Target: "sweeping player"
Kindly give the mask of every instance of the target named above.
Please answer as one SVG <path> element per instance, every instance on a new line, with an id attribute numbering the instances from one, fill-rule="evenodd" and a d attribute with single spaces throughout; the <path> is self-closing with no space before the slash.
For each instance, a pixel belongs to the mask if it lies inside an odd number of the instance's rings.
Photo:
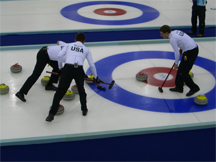
<path id="1" fill-rule="evenodd" d="M 55 46 L 47 46 L 43 47 L 38 51 L 37 56 L 37 60 L 32 74 L 28 78 L 23 85 L 19 91 L 19 92 L 16 93 L 16 95 L 21 101 L 26 102 L 26 100 L 24 96 L 24 94 L 27 95 L 27 94 L 31 88 L 35 83 L 38 79 L 43 71 L 46 65 L 48 64 L 53 68 L 52 72 L 57 72 L 59 71 L 57 58 L 58 60 L 58 54 L 64 46 L 61 46 L 57 45 Z M 59 78 L 57 75 L 51 75 L 50 79 L 46 86 L 45 85 L 45 90 L 55 90 L 58 88 L 54 86 L 53 83 L 57 83 Z"/>
<path id="2" fill-rule="evenodd" d="M 57 45 L 66 46 L 68 44 L 62 41 L 57 41 Z M 85 77 L 83 78 L 87 79 L 88 77 L 85 73 Z M 100 85 L 100 87 L 101 87 L 101 86 Z"/>
<path id="3" fill-rule="evenodd" d="M 49 114 L 46 119 L 46 121 L 51 122 L 56 114 L 58 110 L 59 104 L 69 87 L 73 78 L 75 80 L 78 90 L 80 98 L 81 108 L 83 117 L 84 116 L 86 116 L 88 111 L 86 102 L 86 95 L 84 87 L 84 79 L 85 75 L 83 67 L 84 60 L 87 59 L 88 63 L 93 74 L 95 78 L 94 77 L 94 82 L 99 83 L 100 83 L 100 79 L 97 76 L 96 68 L 95 67 L 91 53 L 91 52 L 88 48 L 84 46 L 85 39 L 85 35 L 82 33 L 77 33 L 76 37 L 75 38 L 75 43 L 70 43 L 66 45 L 58 55 L 59 61 L 58 60 L 59 65 L 59 69 L 62 69 L 62 67 L 63 57 L 66 55 L 64 68 L 63 69 L 61 76 L 57 90 L 54 96 L 51 108 L 49 112 Z"/>
<path id="4" fill-rule="evenodd" d="M 176 87 L 174 88 L 170 88 L 170 91 L 183 93 L 183 88 L 184 82 L 190 89 L 190 90 L 186 95 L 186 96 L 190 96 L 199 91 L 200 90 L 199 86 L 195 84 L 189 74 L 190 69 L 191 70 L 199 52 L 198 47 L 195 41 L 185 33 L 181 31 L 177 30 L 171 31 L 171 28 L 167 25 L 165 25 L 160 28 L 160 32 L 161 36 L 165 39 L 168 38 L 170 39 L 170 43 L 174 51 L 175 55 L 175 60 L 174 69 L 178 69 L 175 80 L 175 83 Z M 182 60 L 181 61 L 178 68 L 178 65 L 179 61 L 181 53 L 183 52 Z"/>

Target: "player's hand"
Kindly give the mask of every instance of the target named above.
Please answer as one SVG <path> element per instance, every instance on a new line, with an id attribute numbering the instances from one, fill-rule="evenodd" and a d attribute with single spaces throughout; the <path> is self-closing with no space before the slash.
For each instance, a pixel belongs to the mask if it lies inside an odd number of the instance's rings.
<path id="1" fill-rule="evenodd" d="M 175 63 L 173 68 L 175 69 L 178 69 L 178 65 L 176 64 Z"/>
<path id="2" fill-rule="evenodd" d="M 58 73 L 61 75 L 63 70 L 63 68 L 59 69 Z"/>
<path id="3" fill-rule="evenodd" d="M 85 74 L 84 73 L 84 78 L 87 79 L 89 77 Z"/>
<path id="4" fill-rule="evenodd" d="M 181 50 L 183 49 L 179 49 L 179 51 L 180 55 L 181 55 L 183 51 Z"/>
<path id="5" fill-rule="evenodd" d="M 99 84 L 101 83 L 101 81 L 98 77 L 96 78 L 97 79 L 93 78 L 93 82 Z"/>

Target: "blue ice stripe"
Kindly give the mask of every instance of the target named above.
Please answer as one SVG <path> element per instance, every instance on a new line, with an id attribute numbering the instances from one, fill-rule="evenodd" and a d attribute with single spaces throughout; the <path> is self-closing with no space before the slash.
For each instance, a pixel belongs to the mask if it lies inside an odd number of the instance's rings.
<path id="1" fill-rule="evenodd" d="M 169 43 L 169 40 L 167 39 L 155 39 L 153 40 L 138 40 L 120 41 L 113 41 L 95 42 L 87 42 L 86 41 L 85 46 L 89 47 L 94 46 L 103 46 L 120 45 L 126 45 L 143 44 L 148 44 L 165 43 Z M 39 49 L 44 46 L 51 45 L 56 45 L 54 44 L 39 44 L 37 45 L 27 45 L 9 46 L 0 46 L 0 51 L 9 50 L 18 50 L 35 49 Z M 197 42 L 203 41 L 201 42 L 210 41 L 216 41 L 216 37 L 208 37 L 206 38 L 192 38 Z"/>

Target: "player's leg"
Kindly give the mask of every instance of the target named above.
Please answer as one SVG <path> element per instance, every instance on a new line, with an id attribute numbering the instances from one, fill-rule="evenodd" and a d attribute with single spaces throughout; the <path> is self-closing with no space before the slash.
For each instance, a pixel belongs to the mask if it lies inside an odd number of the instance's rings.
<path id="1" fill-rule="evenodd" d="M 58 87 L 55 94 L 54 95 L 52 105 L 50 110 L 49 113 L 48 118 L 47 116 L 46 121 L 52 121 L 58 110 L 59 104 L 62 99 L 66 93 L 70 85 L 73 78 L 72 71 L 73 69 L 69 66 L 65 65 L 64 67 L 64 71 L 62 73 L 59 83 Z"/>
<path id="2" fill-rule="evenodd" d="M 59 76 L 54 74 L 51 74 L 50 79 L 46 86 L 45 87 L 46 90 L 57 90 L 57 87 L 54 86 L 53 83 L 57 83 L 59 79 Z M 50 60 L 49 65 L 53 68 L 52 72 L 58 73 L 59 69 L 58 67 L 58 63 L 59 62 Z"/>
<path id="3" fill-rule="evenodd" d="M 201 37 L 202 37 L 204 33 L 205 23 L 205 14 L 206 10 L 205 6 L 198 6 L 200 7 L 199 12 L 199 16 L 198 14 L 199 20 L 199 34 L 196 36 Z"/>
<path id="4" fill-rule="evenodd" d="M 86 97 L 87 97 L 84 86 L 84 79 L 85 75 L 84 71 L 82 67 L 78 67 L 77 69 L 73 69 L 77 71 L 75 74 L 74 78 L 77 86 L 80 98 L 81 108 L 83 115 L 83 116 L 87 115 L 88 110 L 87 107 L 87 102 Z"/>
<path id="5" fill-rule="evenodd" d="M 48 55 L 46 51 L 46 49 L 42 48 L 37 54 L 37 59 L 34 69 L 32 73 L 25 82 L 19 91 L 16 95 L 18 98 L 25 102 L 24 95 L 24 94 L 27 95 L 27 94 L 31 88 L 35 83 L 38 79 L 43 71 L 49 59 Z"/>

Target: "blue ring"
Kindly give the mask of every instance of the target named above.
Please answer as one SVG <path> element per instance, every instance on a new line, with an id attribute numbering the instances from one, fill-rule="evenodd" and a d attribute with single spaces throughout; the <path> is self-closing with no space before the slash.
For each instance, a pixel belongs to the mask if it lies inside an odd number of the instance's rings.
<path id="1" fill-rule="evenodd" d="M 91 2 L 86 2 L 74 4 L 65 7 L 61 10 L 61 14 L 68 19 L 80 22 L 92 24 L 109 25 L 128 25 L 141 23 L 150 21 L 155 19 L 160 15 L 158 11 L 155 9 L 151 7 L 139 4 L 127 2 L 113 1 L 93 1 Z M 82 16 L 77 13 L 78 9 L 91 5 L 96 5 L 99 4 L 110 4 L 123 5 L 127 6 L 134 7 L 141 10 L 143 12 L 142 15 L 136 18 L 127 20 L 101 20 L 93 19 Z"/>
<path id="2" fill-rule="evenodd" d="M 115 83 L 115 84 L 111 90 L 108 89 L 104 91 L 97 89 L 96 85 L 90 83 L 89 85 L 96 93 L 109 100 L 122 105 L 133 108 L 150 111 L 158 112 L 181 113 L 187 113 L 204 111 L 208 110 L 215 109 L 215 94 L 216 90 L 215 87 L 204 95 L 208 98 L 208 104 L 203 106 L 196 105 L 194 102 L 194 98 L 176 99 L 160 99 L 143 96 L 135 94 L 123 89 Z M 131 52 L 119 54 L 113 56 L 107 57 L 95 63 L 97 69 L 98 75 L 100 79 L 109 83 L 113 80 L 112 78 L 112 74 L 115 68 L 124 63 L 136 60 L 143 59 L 169 59 L 174 60 L 174 52 L 158 51 L 137 51 L 135 52 Z M 205 58 L 197 57 L 195 65 L 199 66 L 205 69 L 209 72 L 216 78 L 215 72 L 216 66 L 215 62 Z M 86 73 L 88 74 L 92 72 L 89 68 Z"/>

